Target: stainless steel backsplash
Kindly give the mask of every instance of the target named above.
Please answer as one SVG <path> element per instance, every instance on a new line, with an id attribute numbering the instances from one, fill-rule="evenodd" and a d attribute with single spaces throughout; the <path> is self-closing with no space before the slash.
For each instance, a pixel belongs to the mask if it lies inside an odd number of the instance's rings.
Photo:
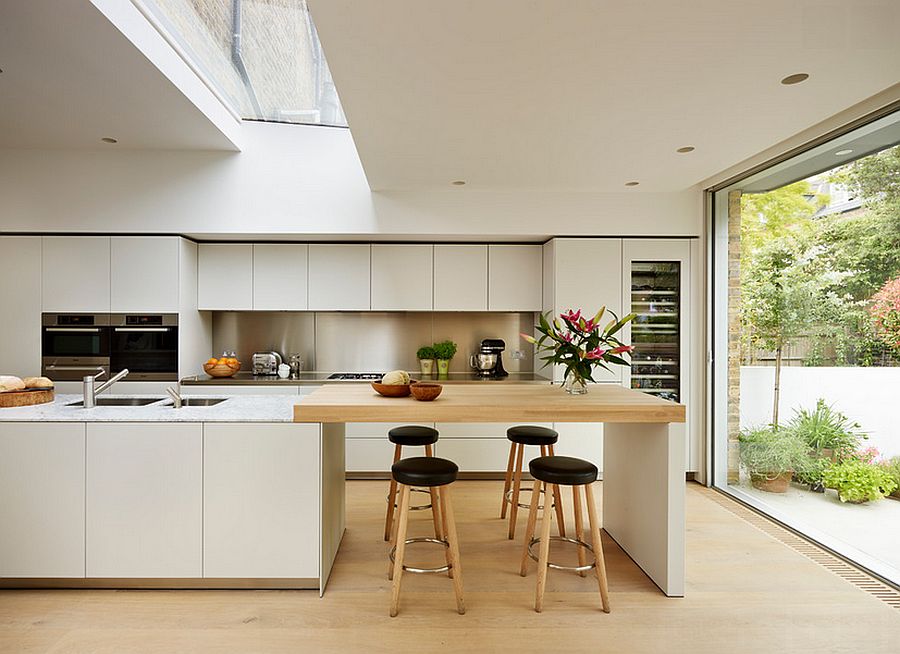
<path id="1" fill-rule="evenodd" d="M 214 352 L 235 351 L 248 368 L 252 352 L 274 349 L 286 357 L 297 352 L 303 356 L 306 370 L 337 371 L 378 371 L 394 369 L 417 370 L 418 364 L 415 354 L 419 347 L 443 340 L 454 340 L 459 349 L 450 366 L 451 373 L 469 370 L 468 359 L 484 338 L 502 338 L 508 346 L 503 359 L 505 368 L 511 372 L 530 372 L 534 370 L 533 347 L 521 340 L 519 333 L 532 333 L 536 314 L 528 312 L 475 312 L 214 312 L 212 329 Z M 515 349 L 523 352 L 523 359 L 513 359 Z"/>

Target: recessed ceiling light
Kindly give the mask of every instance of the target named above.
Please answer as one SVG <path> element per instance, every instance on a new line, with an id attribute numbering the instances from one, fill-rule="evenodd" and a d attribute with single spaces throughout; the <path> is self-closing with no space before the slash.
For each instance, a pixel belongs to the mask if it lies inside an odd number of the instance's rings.
<path id="1" fill-rule="evenodd" d="M 456 180 L 452 182 L 451 181 L 452 185 L 458 186 L 462 186 L 466 184 L 466 181 L 464 180 Z"/>
<path id="2" fill-rule="evenodd" d="M 685 146 L 677 149 L 676 152 L 681 153 L 687 153 L 691 152 L 695 150 L 695 146 Z"/>
<path id="3" fill-rule="evenodd" d="M 854 151 L 851 149 L 844 149 L 842 150 L 836 151 L 834 154 L 837 156 L 842 156 L 847 155 L 852 153 Z"/>
<path id="4" fill-rule="evenodd" d="M 118 142 L 117 139 L 110 137 L 102 137 L 100 140 L 105 143 L 110 144 L 114 144 Z"/>
<path id="5" fill-rule="evenodd" d="M 786 85 L 792 85 L 800 83 L 808 79 L 810 74 L 802 73 L 796 73 L 786 77 L 781 80 L 781 84 Z"/>
<path id="6" fill-rule="evenodd" d="M 639 185 L 639 181 L 630 181 L 625 183 L 625 186 L 633 187 Z"/>

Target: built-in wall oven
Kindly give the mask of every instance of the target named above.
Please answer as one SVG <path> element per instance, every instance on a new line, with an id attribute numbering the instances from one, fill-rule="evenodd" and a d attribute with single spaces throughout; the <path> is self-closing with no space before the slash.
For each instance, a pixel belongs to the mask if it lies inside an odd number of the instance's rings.
<path id="1" fill-rule="evenodd" d="M 178 323 L 177 314 L 111 314 L 110 319 L 110 366 L 113 374 L 123 369 L 129 369 L 128 381 L 172 381 L 178 379 Z"/>
<path id="2" fill-rule="evenodd" d="M 110 361 L 110 349 L 109 314 L 42 314 L 42 374 L 55 381 L 80 381 L 84 376 L 94 374 L 100 368 L 109 371 Z"/>

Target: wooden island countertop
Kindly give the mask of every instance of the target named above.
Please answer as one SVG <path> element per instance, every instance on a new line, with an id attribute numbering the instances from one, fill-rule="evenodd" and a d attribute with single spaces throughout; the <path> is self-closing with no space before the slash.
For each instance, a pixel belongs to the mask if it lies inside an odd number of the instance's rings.
<path id="1" fill-rule="evenodd" d="M 368 384 L 341 384 L 325 385 L 307 396 L 294 407 L 294 422 L 338 423 L 355 422 L 508 422 L 522 421 L 647 423 L 685 423 L 685 406 L 613 384 L 593 384 L 586 395 L 568 395 L 561 387 L 548 385 L 491 385 L 487 384 L 445 385 L 440 396 L 435 401 L 419 402 L 411 396 L 403 398 L 380 397 Z"/>

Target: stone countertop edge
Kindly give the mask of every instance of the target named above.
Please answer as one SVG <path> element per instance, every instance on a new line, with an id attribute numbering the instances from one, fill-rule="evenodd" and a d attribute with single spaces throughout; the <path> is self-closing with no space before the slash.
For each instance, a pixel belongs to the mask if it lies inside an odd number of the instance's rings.
<path id="1" fill-rule="evenodd" d="M 303 401 L 303 395 L 246 395 L 228 396 L 228 400 L 215 406 L 172 408 L 170 398 L 160 397 L 158 402 L 143 406 L 101 406 L 90 409 L 65 405 L 82 400 L 82 396 L 75 394 L 61 394 L 56 396 L 54 402 L 26 407 L 0 408 L 0 422 L 138 422 L 241 423 L 257 422 L 266 423 L 293 423 L 293 406 Z M 101 397 L 156 397 L 156 394 L 127 395 L 115 394 Z"/>

